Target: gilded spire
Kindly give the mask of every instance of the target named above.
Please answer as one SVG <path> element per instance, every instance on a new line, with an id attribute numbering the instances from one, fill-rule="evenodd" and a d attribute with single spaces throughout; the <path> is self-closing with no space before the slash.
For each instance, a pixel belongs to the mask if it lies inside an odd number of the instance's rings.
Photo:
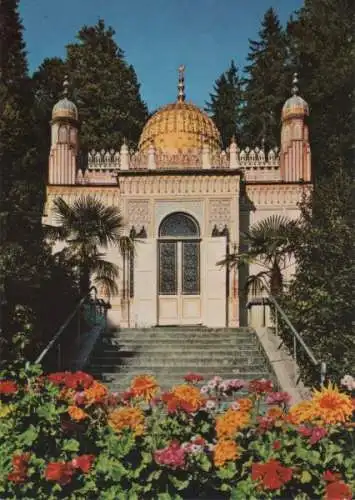
<path id="1" fill-rule="evenodd" d="M 298 95 L 299 91 L 298 83 L 299 83 L 298 77 L 298 73 L 294 73 L 293 75 L 292 86 L 292 95 Z"/>
<path id="2" fill-rule="evenodd" d="M 185 67 L 184 65 L 180 65 L 178 69 L 179 74 L 178 85 L 178 94 L 177 101 L 180 102 L 184 102 L 185 100 L 185 82 L 184 75 Z"/>
<path id="3" fill-rule="evenodd" d="M 68 76 L 66 75 L 64 76 L 63 87 L 63 94 L 66 99 L 68 96 L 69 90 L 69 83 Z"/>

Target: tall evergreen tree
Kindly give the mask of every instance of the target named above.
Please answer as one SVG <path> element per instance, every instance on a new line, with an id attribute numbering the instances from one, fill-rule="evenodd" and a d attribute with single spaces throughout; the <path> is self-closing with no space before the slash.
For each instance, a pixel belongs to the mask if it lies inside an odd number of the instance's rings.
<path id="1" fill-rule="evenodd" d="M 242 96 L 241 81 L 239 77 L 237 67 L 233 60 L 228 68 L 216 81 L 214 87 L 214 92 L 210 94 L 210 102 L 206 102 L 205 110 L 210 114 L 221 134 L 223 146 L 224 149 L 230 145 L 231 139 L 235 134 L 239 141 L 241 134 L 241 114 Z"/>
<path id="2" fill-rule="evenodd" d="M 23 30 L 18 11 L 18 0 L 0 0 L 0 37 L 1 41 L 0 74 L 0 171 L 2 175 L 2 181 L 0 197 L 0 212 L 2 216 L 2 237 L 0 243 L 0 273 L 4 287 L 5 305 L 2 310 L 3 314 L 1 340 L 10 341 L 14 334 L 31 323 L 35 318 L 32 307 L 39 295 L 41 281 L 48 269 L 45 264 L 48 260 L 49 253 L 43 244 L 42 238 L 41 217 L 44 187 L 42 175 L 43 167 L 36 143 L 35 126 L 33 118 L 33 96 L 30 77 L 28 77 L 25 47 L 22 35 Z"/>
<path id="3" fill-rule="evenodd" d="M 123 50 L 119 48 L 114 39 L 115 31 L 110 27 L 106 27 L 103 20 L 99 20 L 95 26 L 84 26 L 77 35 L 77 42 L 67 46 L 67 56 L 64 62 L 56 58 L 46 59 L 34 75 L 37 103 L 39 114 L 42 118 L 48 116 L 54 103 L 54 97 L 57 92 L 55 101 L 60 97 L 61 85 L 65 71 L 68 72 L 74 99 L 79 109 L 81 125 L 80 139 L 82 151 L 93 148 L 98 149 L 118 148 L 125 138 L 132 147 L 137 144 L 142 129 L 148 117 L 147 108 L 140 95 L 140 86 L 133 66 L 128 64 L 124 56 Z M 49 134 L 47 124 L 45 134 Z"/>
<path id="4" fill-rule="evenodd" d="M 280 144 L 280 119 L 282 106 L 289 94 L 289 73 L 287 69 L 288 54 L 285 34 L 275 11 L 271 7 L 265 13 L 259 33 L 259 40 L 249 40 L 250 50 L 247 59 L 249 63 L 245 69 L 247 76 L 245 80 L 245 90 L 244 94 L 245 106 L 243 110 L 243 129 L 245 140 L 249 145 L 259 145 L 263 143 L 269 148 Z"/>
<path id="5" fill-rule="evenodd" d="M 353 129 L 355 121 L 355 36 L 355 5 L 353 0 L 306 0 L 297 17 L 288 23 L 288 33 L 294 64 L 300 73 L 303 93 L 310 106 L 310 133 L 313 168 L 317 182 L 323 177 L 332 175 L 334 170 L 353 171 L 355 144 Z"/>

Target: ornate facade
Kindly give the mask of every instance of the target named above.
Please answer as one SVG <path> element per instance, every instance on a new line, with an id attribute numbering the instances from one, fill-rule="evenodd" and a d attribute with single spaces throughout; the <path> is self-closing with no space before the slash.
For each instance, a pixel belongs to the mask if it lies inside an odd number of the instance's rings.
<path id="1" fill-rule="evenodd" d="M 60 195 L 69 203 L 82 194 L 93 194 L 105 203 L 119 207 L 125 221 L 127 234 L 135 239 L 135 253 L 123 259 L 116 248 L 109 249 L 106 258 L 120 265 L 119 295 L 111 298 L 111 322 L 122 327 L 162 325 L 201 324 L 212 327 L 237 326 L 245 321 L 244 277 L 217 264 L 229 252 L 239 248 L 239 234 L 252 224 L 270 215 L 279 214 L 296 217 L 303 190 L 311 185 L 311 161 L 306 118 L 309 113 L 307 103 L 298 95 L 297 82 L 295 78 L 292 94 L 283 107 L 281 141 L 280 148 L 266 152 L 261 148 L 240 150 L 234 138 L 226 151 L 222 151 L 219 132 L 211 119 L 196 106 L 185 101 L 183 68 L 179 68 L 178 100 L 160 109 L 149 119 L 142 132 L 137 151 L 130 151 L 125 143 L 118 149 L 90 151 L 85 169 L 80 168 L 77 160 L 79 149 L 79 112 L 67 96 L 68 83 L 66 79 L 64 97 L 54 106 L 51 123 L 52 143 L 49 158 L 49 171 L 44 222 L 54 224 L 52 213 L 53 200 Z"/>

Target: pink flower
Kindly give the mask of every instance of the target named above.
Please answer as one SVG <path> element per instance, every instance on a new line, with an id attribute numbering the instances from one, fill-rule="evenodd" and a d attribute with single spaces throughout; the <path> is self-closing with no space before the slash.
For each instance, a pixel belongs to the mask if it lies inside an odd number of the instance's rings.
<path id="1" fill-rule="evenodd" d="M 85 403 L 85 392 L 83 391 L 79 392 L 77 392 L 74 397 L 74 401 L 76 405 L 81 405 Z"/>
<path id="2" fill-rule="evenodd" d="M 309 443 L 312 445 L 316 444 L 320 440 L 327 435 L 327 430 L 323 428 L 319 427 L 313 427 L 315 428 L 308 427 L 304 425 L 302 425 L 298 427 L 298 432 L 302 435 L 309 438 Z"/>
<path id="3" fill-rule="evenodd" d="M 186 451 L 175 439 L 166 447 L 160 450 L 156 450 L 154 454 L 154 458 L 157 464 L 166 466 L 172 469 L 184 468 L 185 464 L 185 457 Z"/>
<path id="4" fill-rule="evenodd" d="M 312 433 L 309 439 L 309 443 L 312 445 L 315 444 L 327 435 L 327 430 L 323 428 L 319 427 L 315 427 L 317 428 L 312 429 Z"/>
<path id="5" fill-rule="evenodd" d="M 271 405 L 274 404 L 287 404 L 290 402 L 291 398 L 290 394 L 288 392 L 284 392 L 280 391 L 281 392 L 272 392 L 267 395 L 266 399 L 266 403 Z"/>

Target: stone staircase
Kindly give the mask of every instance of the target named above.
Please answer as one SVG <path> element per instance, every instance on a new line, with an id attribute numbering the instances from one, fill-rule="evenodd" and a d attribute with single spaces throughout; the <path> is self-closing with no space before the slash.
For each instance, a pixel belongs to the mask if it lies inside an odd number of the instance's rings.
<path id="1" fill-rule="evenodd" d="M 240 378 L 246 380 L 258 378 L 271 378 L 275 381 L 275 377 L 254 330 L 249 328 L 219 329 L 213 329 L 202 327 L 157 327 L 148 329 L 125 329 L 107 333 L 98 339 L 86 370 L 100 380 L 104 382 L 115 392 L 120 392 L 128 388 L 132 378 L 139 374 L 151 374 L 155 376 L 163 390 L 168 389 L 175 385 L 183 382 L 184 375 L 189 372 L 195 372 L 201 374 L 207 380 L 216 375 L 226 378 Z"/>

